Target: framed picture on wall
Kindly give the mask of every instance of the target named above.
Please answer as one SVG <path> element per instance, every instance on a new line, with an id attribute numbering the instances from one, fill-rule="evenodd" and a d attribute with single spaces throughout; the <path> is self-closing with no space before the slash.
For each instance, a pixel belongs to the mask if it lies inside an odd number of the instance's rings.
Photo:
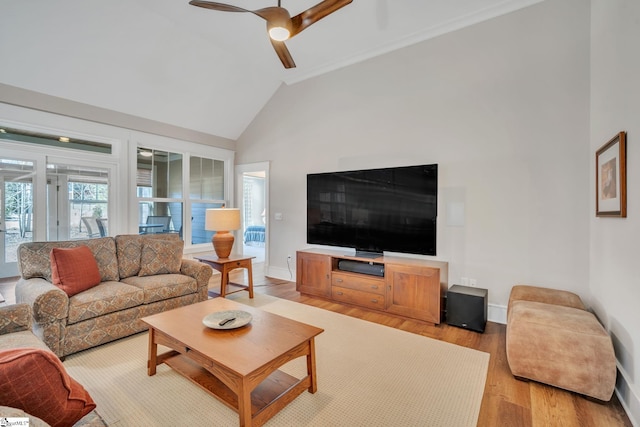
<path id="1" fill-rule="evenodd" d="M 626 217 L 626 132 L 620 132 L 599 149 L 596 153 L 596 216 Z"/>

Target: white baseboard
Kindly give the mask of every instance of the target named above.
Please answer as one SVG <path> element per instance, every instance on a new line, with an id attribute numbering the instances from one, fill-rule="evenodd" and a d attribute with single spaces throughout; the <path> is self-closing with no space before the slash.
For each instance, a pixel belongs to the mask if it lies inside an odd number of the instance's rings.
<path id="1" fill-rule="evenodd" d="M 291 281 L 295 282 L 296 274 L 295 270 L 290 270 L 286 268 L 277 267 L 271 266 L 265 266 L 265 275 L 268 277 L 282 280 Z"/>
<path id="2" fill-rule="evenodd" d="M 507 324 L 507 308 L 508 307 L 494 304 L 488 304 L 488 320 L 496 323 Z"/>
<path id="3" fill-rule="evenodd" d="M 640 398 L 635 393 L 627 380 L 627 375 L 623 369 L 621 369 L 619 361 L 617 362 L 618 372 L 616 382 L 615 393 L 623 407 L 633 426 L 640 426 L 639 419 L 640 421 Z"/>

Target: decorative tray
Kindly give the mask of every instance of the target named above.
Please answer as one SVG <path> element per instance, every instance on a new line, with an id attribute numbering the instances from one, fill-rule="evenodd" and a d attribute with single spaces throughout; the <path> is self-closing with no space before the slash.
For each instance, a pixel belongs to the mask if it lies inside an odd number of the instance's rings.
<path id="1" fill-rule="evenodd" d="M 205 326 L 214 329 L 235 329 L 247 325 L 252 319 L 251 314 L 245 311 L 237 310 L 228 310 L 226 311 L 220 311 L 212 313 L 204 317 L 202 321 Z"/>

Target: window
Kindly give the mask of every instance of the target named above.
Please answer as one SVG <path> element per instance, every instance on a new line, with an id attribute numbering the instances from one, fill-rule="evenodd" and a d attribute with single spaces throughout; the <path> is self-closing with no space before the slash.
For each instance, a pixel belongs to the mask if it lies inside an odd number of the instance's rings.
<path id="1" fill-rule="evenodd" d="M 137 162 L 137 186 L 139 229 L 140 234 L 178 232 L 182 238 L 183 225 L 183 199 L 182 180 L 183 158 L 182 154 L 140 147 L 138 151 Z"/>
<path id="2" fill-rule="evenodd" d="M 192 229 L 191 243 L 194 244 L 206 243 L 211 241 L 214 232 L 205 230 L 205 219 L 206 209 L 213 208 L 218 208 L 225 205 L 224 190 L 224 161 L 192 156 L 190 160 L 189 184 L 190 190 Z"/>
<path id="3" fill-rule="evenodd" d="M 1 157 L 0 162 L 0 227 L 2 240 L 0 240 L 0 272 L 6 263 L 15 263 L 17 259 L 16 250 L 21 243 L 33 241 L 33 180 L 34 162 Z"/>
<path id="4" fill-rule="evenodd" d="M 47 240 L 83 239 L 108 236 L 109 189 L 109 171 L 106 169 L 56 163 L 47 163 Z"/>
<path id="5" fill-rule="evenodd" d="M 136 181 L 138 204 L 139 234 L 158 233 L 177 233 L 192 244 L 210 243 L 214 232 L 205 230 L 205 209 L 225 206 L 225 161 L 205 157 L 195 156 L 138 146 Z M 184 191 L 190 192 L 188 196 L 183 196 L 183 171 L 186 162 L 188 169 L 188 184 Z M 185 236 L 187 217 L 189 222 L 189 236 Z"/>

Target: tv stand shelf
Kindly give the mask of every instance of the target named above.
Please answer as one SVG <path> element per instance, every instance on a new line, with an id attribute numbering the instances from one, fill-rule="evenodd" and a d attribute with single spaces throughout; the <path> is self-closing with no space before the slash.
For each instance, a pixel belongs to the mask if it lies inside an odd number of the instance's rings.
<path id="1" fill-rule="evenodd" d="M 442 315 L 442 300 L 448 288 L 448 263 L 444 262 L 412 258 L 383 256 L 376 258 L 361 258 L 339 251 L 315 249 L 297 251 L 296 288 L 300 293 L 312 295 L 344 303 L 424 321 L 439 325 Z M 384 276 L 341 270 L 338 263 L 342 260 L 347 260 L 384 266 Z"/>

